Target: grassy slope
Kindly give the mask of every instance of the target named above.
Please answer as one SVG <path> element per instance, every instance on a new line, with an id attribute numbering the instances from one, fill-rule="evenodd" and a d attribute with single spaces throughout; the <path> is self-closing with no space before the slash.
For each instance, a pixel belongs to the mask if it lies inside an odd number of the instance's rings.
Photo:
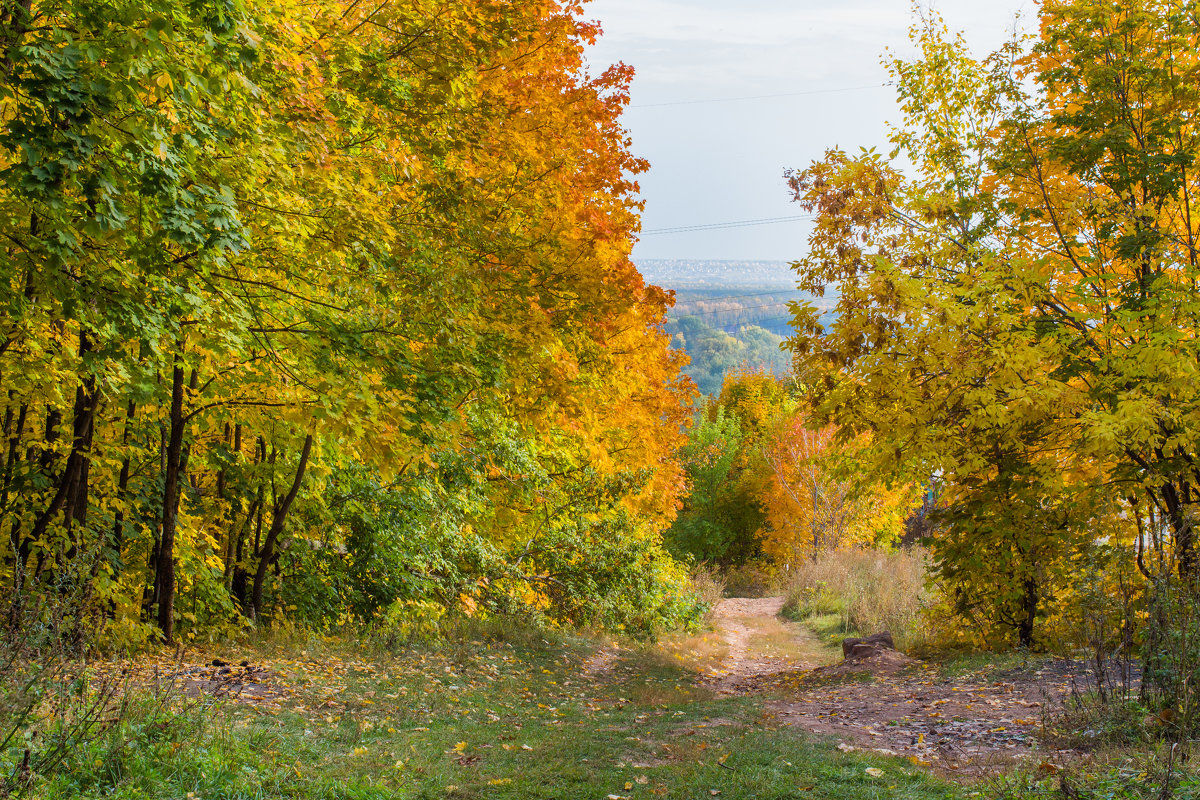
<path id="1" fill-rule="evenodd" d="M 581 662 L 591 651 L 586 642 L 565 640 L 547 643 L 539 637 L 520 643 L 476 639 L 395 657 L 368 658 L 344 644 L 325 642 L 253 656 L 279 670 L 297 693 L 274 710 L 227 703 L 212 712 L 140 719 L 132 713 L 121 740 L 113 736 L 73 755 L 67 769 L 35 795 L 41 797 L 190 798 L 551 798 L 817 798 L 940 798 L 961 796 L 962 790 L 933 780 L 902 760 L 840 752 L 829 742 L 811 741 L 776 723 L 753 698 L 716 699 L 695 683 L 693 675 L 660 655 L 640 654 L 620 662 L 611 673 L 593 679 L 581 673 Z"/>

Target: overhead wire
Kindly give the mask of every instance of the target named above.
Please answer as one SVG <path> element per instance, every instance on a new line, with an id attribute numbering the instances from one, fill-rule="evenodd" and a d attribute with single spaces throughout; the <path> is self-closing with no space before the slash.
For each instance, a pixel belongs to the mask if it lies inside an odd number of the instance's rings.
<path id="1" fill-rule="evenodd" d="M 676 304 L 682 304 L 706 302 L 712 302 L 737 299 L 743 299 L 792 293 L 800 293 L 800 290 L 795 288 L 787 289 L 782 288 L 778 290 L 745 295 L 705 297 L 678 300 Z M 675 289 L 677 294 L 685 293 L 698 290 L 690 289 Z"/>
<path id="2" fill-rule="evenodd" d="M 746 306 L 733 309 L 725 309 L 701 311 L 688 313 L 682 312 L 676 312 L 681 316 L 707 316 L 725 313 L 739 313 L 747 311 L 771 308 L 777 308 L 786 306 L 790 301 L 781 302 L 755 306 Z"/>
<path id="3" fill-rule="evenodd" d="M 781 93 L 691 100 L 640 104 L 631 104 L 628 108 L 651 108 L 731 102 L 752 100 L 769 99 L 859 91 L 877 88 L 884 88 L 895 84 L 891 81 L 886 82 L 849 87 L 807 90 Z"/>
<path id="4" fill-rule="evenodd" d="M 805 221 L 814 219 L 816 215 L 798 215 L 704 224 L 670 227 L 647 230 L 640 232 L 639 236 L 648 236 L 716 230 L 774 224 L 799 221 Z"/>

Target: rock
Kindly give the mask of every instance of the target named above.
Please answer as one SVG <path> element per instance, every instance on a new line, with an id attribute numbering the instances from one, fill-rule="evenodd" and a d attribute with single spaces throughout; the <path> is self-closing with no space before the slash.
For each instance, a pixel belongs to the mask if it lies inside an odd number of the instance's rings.
<path id="1" fill-rule="evenodd" d="M 842 643 L 844 660 L 854 660 L 871 657 L 884 650 L 895 650 L 894 642 L 890 633 L 885 631 L 863 638 L 846 638 Z"/>

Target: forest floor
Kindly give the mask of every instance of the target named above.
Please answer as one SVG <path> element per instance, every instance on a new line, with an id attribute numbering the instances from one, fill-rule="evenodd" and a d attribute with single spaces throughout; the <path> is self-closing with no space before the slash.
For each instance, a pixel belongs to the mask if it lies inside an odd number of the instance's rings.
<path id="1" fill-rule="evenodd" d="M 1071 676 L 1045 661 L 1039 665 L 951 669 L 914 662 L 897 654 L 848 669 L 833 648 L 807 628 L 778 618 L 779 598 L 726 600 L 716 609 L 708 632 L 671 637 L 653 646 L 536 633 L 513 626 L 484 627 L 441 643 L 384 651 L 376 643 L 312 637 L 172 657 L 98 669 L 159 699 L 124 709 L 122 725 L 76 751 L 34 796 L 220 800 L 238 798 L 547 798 L 607 800 L 650 798 L 823 798 L 849 800 L 992 796 L 979 777 L 1024 762 L 1031 774 L 1055 767 L 1056 753 L 1038 750 L 1033 731 L 1047 702 L 1058 702 Z"/>
<path id="2" fill-rule="evenodd" d="M 1044 771 L 1057 771 L 1074 752 L 1047 750 L 1035 736 L 1047 713 L 1053 713 L 1072 693 L 1086 690 L 1090 672 L 1083 663 L 1059 660 L 1038 660 L 972 671 L 948 670 L 941 664 L 929 664 L 891 650 L 858 662 L 841 662 L 840 654 L 823 645 L 809 628 L 779 619 L 783 598 L 739 599 L 724 600 L 715 610 L 712 622 L 727 646 L 723 659 L 703 672 L 702 680 L 724 695 L 759 695 L 781 724 L 834 740 L 843 752 L 859 750 L 904 758 L 937 772 L 977 778 L 1008 770 L 1030 760 Z"/>

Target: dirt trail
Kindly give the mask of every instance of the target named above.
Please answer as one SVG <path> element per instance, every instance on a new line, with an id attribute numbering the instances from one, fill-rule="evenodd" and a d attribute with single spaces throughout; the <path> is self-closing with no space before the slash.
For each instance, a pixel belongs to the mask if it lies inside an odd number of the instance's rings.
<path id="1" fill-rule="evenodd" d="M 767 705 L 778 721 L 818 735 L 836 737 L 842 750 L 864 749 L 903 757 L 941 771 L 978 775 L 1032 756 L 1051 765 L 1061 753 L 1041 751 L 1035 735 L 1045 710 L 1059 704 L 1074 683 L 1086 680 L 1083 666 L 1060 661 L 1028 669 L 949 679 L 928 665 L 893 652 L 859 662 L 840 664 L 840 654 L 821 646 L 809 629 L 781 620 L 782 598 L 736 598 L 722 601 L 714 611 L 714 624 L 728 649 L 718 664 L 704 673 L 703 682 L 724 695 L 761 694 L 769 697 Z"/>
<path id="2" fill-rule="evenodd" d="M 723 658 L 703 675 L 704 682 L 720 694 L 742 694 L 774 676 L 811 669 L 830 660 L 811 632 L 802 626 L 782 620 L 778 615 L 784 604 L 783 597 L 731 598 L 721 601 L 714 610 L 713 622 L 726 647 Z"/>

